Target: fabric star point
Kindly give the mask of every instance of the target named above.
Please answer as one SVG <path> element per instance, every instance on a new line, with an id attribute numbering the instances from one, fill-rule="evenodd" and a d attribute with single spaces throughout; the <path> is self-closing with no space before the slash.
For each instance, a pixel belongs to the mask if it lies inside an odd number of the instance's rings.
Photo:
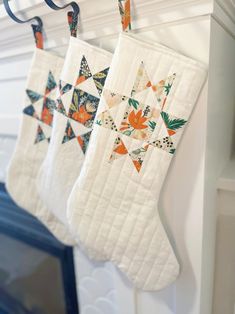
<path id="1" fill-rule="evenodd" d="M 24 114 L 30 116 L 35 119 L 41 122 L 42 124 L 38 124 L 36 135 L 34 143 L 36 144 L 44 140 L 50 141 L 48 140 L 50 139 L 46 137 L 43 131 L 42 127 L 43 123 L 51 127 L 52 126 L 53 116 L 53 112 L 56 107 L 56 104 L 54 100 L 50 98 L 50 95 L 53 90 L 57 87 L 57 84 L 53 75 L 51 71 L 50 70 L 48 74 L 47 83 L 45 89 L 44 94 L 40 94 L 32 90 L 28 89 L 27 88 L 26 93 L 31 102 L 31 104 L 24 108 L 23 111 Z M 37 106 L 38 100 L 39 102 L 42 98 L 43 100 L 42 108 L 41 110 L 41 114 L 39 115 L 37 114 L 35 109 Z"/>

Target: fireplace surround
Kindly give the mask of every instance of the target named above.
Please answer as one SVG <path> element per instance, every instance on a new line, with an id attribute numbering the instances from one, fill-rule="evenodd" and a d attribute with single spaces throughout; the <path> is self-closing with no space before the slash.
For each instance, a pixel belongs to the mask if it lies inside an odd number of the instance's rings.
<path id="1" fill-rule="evenodd" d="M 73 256 L 73 248 L 64 245 L 55 238 L 38 220 L 16 205 L 12 200 L 6 190 L 4 184 L 0 183 L 0 314 L 79 314 L 78 306 L 75 275 Z"/>

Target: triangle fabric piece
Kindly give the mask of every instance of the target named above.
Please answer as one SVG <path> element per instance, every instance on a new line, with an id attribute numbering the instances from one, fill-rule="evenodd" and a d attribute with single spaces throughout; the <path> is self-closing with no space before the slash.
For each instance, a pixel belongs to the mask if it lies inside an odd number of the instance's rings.
<path id="1" fill-rule="evenodd" d="M 98 98 L 100 98 L 100 95 L 99 94 L 93 78 L 94 77 L 91 77 L 87 79 L 82 82 L 76 87 L 75 88 L 75 89 L 79 89 L 78 88 L 83 91 Z"/>
<path id="2" fill-rule="evenodd" d="M 66 111 L 62 101 L 60 97 L 57 99 L 57 108 L 56 108 L 58 112 L 66 116 Z"/>
<path id="3" fill-rule="evenodd" d="M 45 97 L 43 102 L 43 106 L 41 116 L 41 121 L 48 125 L 52 125 L 53 116 L 54 114 L 54 110 L 56 109 L 56 105 L 55 101 L 47 97 Z"/>
<path id="4" fill-rule="evenodd" d="M 81 135 L 77 137 L 78 142 L 84 154 L 84 156 L 88 147 L 89 142 L 92 131 L 92 130 L 87 133 Z"/>
<path id="5" fill-rule="evenodd" d="M 167 99 L 167 97 L 169 94 L 175 78 L 176 76 L 176 74 L 174 74 L 168 77 L 164 80 L 159 81 L 156 85 L 151 84 L 151 87 L 155 94 L 157 98 L 157 100 L 160 106 L 160 107 L 162 111 L 164 107 Z"/>
<path id="6" fill-rule="evenodd" d="M 115 160 L 128 154 L 128 151 L 123 141 L 122 141 L 121 137 L 117 136 L 117 138 L 115 140 L 113 148 L 109 161 L 112 162 Z"/>
<path id="7" fill-rule="evenodd" d="M 43 123 L 40 123 L 41 129 L 42 129 L 44 134 L 47 140 L 51 135 L 52 130 L 51 126 L 48 125 Z"/>
<path id="8" fill-rule="evenodd" d="M 60 96 L 56 98 L 60 98 L 63 104 L 64 108 L 66 112 L 66 114 L 69 110 L 71 104 L 74 91 L 74 88 L 71 89 L 71 90 L 61 96 Z"/>
<path id="9" fill-rule="evenodd" d="M 172 136 L 178 131 L 185 125 L 187 121 L 183 119 L 174 117 L 174 116 L 169 114 L 169 113 L 162 111 L 161 114 L 161 116 L 167 129 L 169 136 Z"/>
<path id="10" fill-rule="evenodd" d="M 36 112 L 34 107 L 32 106 L 34 105 L 30 105 L 28 106 L 23 109 L 23 113 L 36 119 L 39 119 L 39 117 Z"/>
<path id="11" fill-rule="evenodd" d="M 61 96 L 66 93 L 70 90 L 71 90 L 73 86 L 71 84 L 64 82 L 61 80 L 59 82 L 59 86 L 60 96 Z"/>
<path id="12" fill-rule="evenodd" d="M 48 95 L 57 85 L 53 75 L 51 71 L 49 71 L 47 83 L 45 93 L 45 95 Z"/>
<path id="13" fill-rule="evenodd" d="M 39 99 L 35 104 L 33 104 L 34 109 L 36 113 L 39 118 L 40 121 L 41 117 L 43 107 L 44 99 L 44 98 Z"/>
<path id="14" fill-rule="evenodd" d="M 151 85 L 151 83 L 148 75 L 144 65 L 143 61 L 142 61 L 138 70 L 136 78 L 132 89 L 131 96 L 132 97 L 137 93 L 138 93 L 150 87 Z"/>
<path id="15" fill-rule="evenodd" d="M 104 69 L 104 70 L 97 73 L 93 75 L 94 82 L 98 91 L 99 95 L 103 94 L 102 93 L 105 82 L 109 69 L 110 68 L 108 68 Z"/>
<path id="16" fill-rule="evenodd" d="M 165 138 L 155 140 L 150 142 L 149 144 L 153 146 L 163 150 L 169 153 L 174 154 L 175 150 L 174 144 L 170 136 L 168 137 L 163 137 Z"/>
<path id="17" fill-rule="evenodd" d="M 123 101 L 124 101 L 129 98 L 128 97 L 123 95 L 117 94 L 110 91 L 111 90 L 104 89 L 104 90 L 103 94 L 106 102 L 109 108 L 111 108 L 118 105 Z"/>
<path id="18" fill-rule="evenodd" d="M 36 144 L 42 141 L 47 139 L 40 125 L 38 125 L 36 136 L 35 142 L 34 143 Z"/>
<path id="19" fill-rule="evenodd" d="M 26 89 L 27 96 L 28 96 L 32 104 L 36 102 L 44 96 L 40 94 L 28 89 Z"/>
<path id="20" fill-rule="evenodd" d="M 73 130 L 69 120 L 67 120 L 67 123 L 64 135 L 62 142 L 62 144 L 63 144 L 75 138 L 76 136 Z"/>
<path id="21" fill-rule="evenodd" d="M 56 100 L 57 99 L 59 95 L 58 94 L 59 91 L 58 88 L 54 88 L 56 89 L 53 89 L 47 97 L 49 97 L 51 99 Z"/>
<path id="22" fill-rule="evenodd" d="M 96 122 L 97 125 L 107 128 L 112 130 L 117 131 L 117 128 L 113 119 L 110 114 L 108 110 L 107 110 L 103 112 L 98 115 Z"/>
<path id="23" fill-rule="evenodd" d="M 82 135 L 91 131 L 91 128 L 88 128 L 83 125 L 84 124 L 79 123 L 76 121 L 72 119 L 69 119 L 71 125 L 74 132 L 76 136 L 78 136 Z"/>
<path id="24" fill-rule="evenodd" d="M 133 98 L 129 98 L 139 102 L 140 103 L 144 104 L 144 106 L 149 106 L 156 109 L 160 111 L 160 109 L 161 109 L 156 101 L 156 96 L 152 89 L 150 88 L 148 88 L 140 92 L 135 94 Z"/>
<path id="25" fill-rule="evenodd" d="M 143 162 L 149 146 L 149 144 L 143 144 L 145 145 L 140 148 L 138 148 L 130 152 L 129 155 L 130 156 L 135 167 L 138 172 L 140 172 Z"/>
<path id="26" fill-rule="evenodd" d="M 79 85 L 81 83 L 87 79 L 91 77 L 92 77 L 92 73 L 91 72 L 87 61 L 85 57 L 86 56 L 83 56 L 81 61 L 79 73 L 78 77 L 76 81 L 75 86 Z"/>

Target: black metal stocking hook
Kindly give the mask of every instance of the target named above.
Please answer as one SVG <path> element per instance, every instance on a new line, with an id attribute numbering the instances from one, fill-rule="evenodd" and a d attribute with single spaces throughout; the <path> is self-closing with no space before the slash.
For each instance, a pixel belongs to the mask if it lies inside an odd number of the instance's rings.
<path id="1" fill-rule="evenodd" d="M 33 21 L 34 20 L 36 20 L 38 24 L 38 25 L 41 29 L 43 26 L 43 24 L 41 18 L 37 16 L 34 17 L 26 20 L 22 20 L 15 16 L 11 10 L 11 8 L 10 8 L 8 0 L 3 0 L 3 3 L 6 11 L 9 16 L 16 22 L 22 24 Z"/>
<path id="2" fill-rule="evenodd" d="M 22 24 L 27 23 L 32 21 L 36 21 L 38 23 L 36 24 L 32 23 L 31 25 L 33 30 L 34 38 L 35 36 L 36 47 L 40 49 L 43 49 L 43 37 L 42 33 L 43 23 L 40 17 L 36 16 L 32 18 L 26 20 L 22 20 L 15 16 L 10 7 L 9 4 L 8 0 L 3 0 L 3 3 L 6 11 L 9 16 L 16 22 Z"/>
<path id="3" fill-rule="evenodd" d="M 69 6 L 72 6 L 73 11 L 75 16 L 79 16 L 78 15 L 80 11 L 79 5 L 76 2 L 72 1 L 72 2 L 60 7 L 51 0 L 45 0 L 46 4 L 51 8 L 54 10 L 59 10 L 64 9 Z"/>

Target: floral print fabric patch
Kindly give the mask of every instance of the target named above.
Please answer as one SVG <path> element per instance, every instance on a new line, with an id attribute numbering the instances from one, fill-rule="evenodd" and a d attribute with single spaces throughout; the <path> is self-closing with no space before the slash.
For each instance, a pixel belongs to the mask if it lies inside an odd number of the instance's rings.
<path id="1" fill-rule="evenodd" d="M 155 129 L 156 123 L 155 121 L 158 117 L 160 113 L 156 108 L 152 108 L 148 105 L 146 105 L 134 99 L 130 98 L 128 101 L 128 103 L 119 131 L 124 134 L 140 140 L 149 139 Z"/>
<path id="2" fill-rule="evenodd" d="M 56 110 L 63 115 L 68 118 L 62 142 L 63 145 L 71 140 L 76 139 L 83 153 L 85 154 L 88 146 L 94 122 L 100 99 L 100 98 L 82 89 L 82 85 L 85 81 L 89 81 L 89 83 L 94 85 L 97 91 L 98 95 L 101 95 L 105 82 L 108 72 L 109 68 L 105 68 L 97 73 L 92 74 L 91 70 L 87 61 L 86 57 L 83 55 L 81 59 L 80 66 L 78 71 L 78 75 L 73 85 L 69 83 L 61 81 L 59 83 L 59 96 L 57 102 Z M 77 135 L 70 122 L 69 119 L 73 120 L 78 125 L 85 127 L 84 133 Z M 71 91 L 71 96 L 68 101 L 68 99 L 62 98 Z M 69 102 L 68 110 L 66 110 L 66 105 L 63 101 Z"/>
<path id="3" fill-rule="evenodd" d="M 27 88 L 26 93 L 31 103 L 23 109 L 23 114 L 30 116 L 38 121 L 37 131 L 34 143 L 37 144 L 45 140 L 49 141 L 51 138 L 45 135 L 46 125 L 50 127 L 52 126 L 54 111 L 56 107 L 56 103 L 54 99 L 54 94 L 57 84 L 51 71 L 49 71 L 48 76 L 47 82 L 45 88 L 44 94 L 40 94 L 32 90 L 28 89 Z"/>
<path id="4" fill-rule="evenodd" d="M 181 129 L 182 129 L 187 121 L 181 118 L 175 117 L 165 110 L 167 99 L 169 95 L 176 77 L 175 73 L 160 81 L 156 84 L 153 84 L 148 75 L 143 62 L 141 62 L 137 74 L 130 96 L 117 94 L 109 90 L 104 90 L 103 95 L 108 108 L 99 114 L 96 120 L 97 125 L 110 129 L 117 133 L 113 148 L 108 162 L 112 162 L 121 157 L 128 155 L 131 159 L 137 172 L 141 171 L 145 156 L 150 146 L 156 148 L 163 150 L 170 154 L 174 154 L 175 150 L 174 143 L 174 135 Z M 126 106 L 119 127 L 112 117 L 111 110 L 115 107 L 126 103 Z M 125 143 L 125 137 L 129 137 L 136 141 L 140 144 L 136 149 L 130 150 Z M 152 105 L 144 103 L 146 98 L 140 99 L 142 95 L 150 90 L 153 97 Z"/>
<path id="5" fill-rule="evenodd" d="M 74 94 L 73 92 L 72 102 L 69 109 L 68 116 L 69 117 L 82 124 L 88 128 L 92 127 L 95 116 L 98 106 L 99 102 L 99 98 L 98 98 L 79 89 L 74 88 Z"/>

